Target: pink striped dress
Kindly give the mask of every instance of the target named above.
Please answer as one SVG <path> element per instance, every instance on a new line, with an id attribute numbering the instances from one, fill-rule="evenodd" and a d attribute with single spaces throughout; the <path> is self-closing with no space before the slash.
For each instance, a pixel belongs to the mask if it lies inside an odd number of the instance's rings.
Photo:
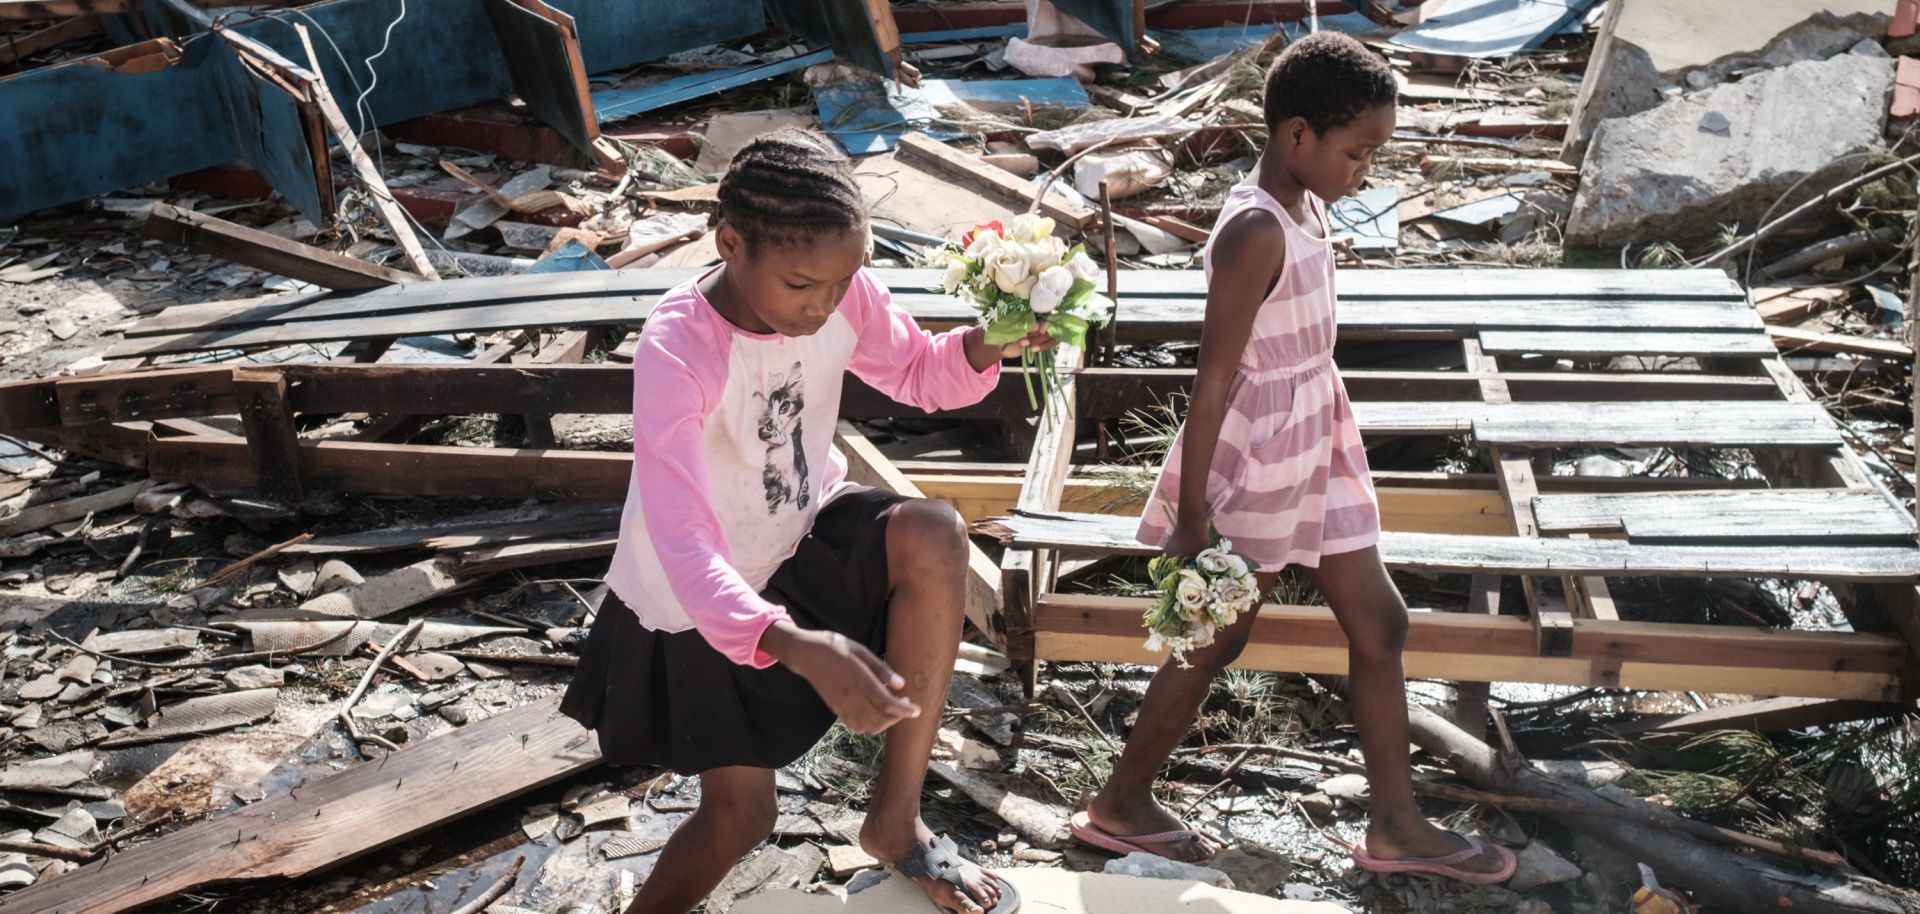
<path id="1" fill-rule="evenodd" d="M 1329 241 L 1302 228 L 1272 196 L 1252 183 L 1231 190 L 1215 230 L 1243 211 L 1262 209 L 1273 213 L 1287 233 L 1287 254 L 1281 277 L 1260 307 L 1228 393 L 1228 407 L 1206 485 L 1207 513 L 1216 529 L 1263 571 L 1278 571 L 1291 564 L 1318 567 L 1320 557 L 1374 546 L 1380 534 L 1379 512 L 1362 441 L 1345 388 L 1332 361 L 1336 332 L 1333 252 Z M 1136 535 L 1140 542 L 1157 547 L 1165 543 L 1178 507 L 1184 426 L 1173 443 Z M 1324 203 L 1307 193 L 1322 226 L 1328 225 Z M 1211 245 L 1202 259 L 1210 280 L 1213 266 Z"/>

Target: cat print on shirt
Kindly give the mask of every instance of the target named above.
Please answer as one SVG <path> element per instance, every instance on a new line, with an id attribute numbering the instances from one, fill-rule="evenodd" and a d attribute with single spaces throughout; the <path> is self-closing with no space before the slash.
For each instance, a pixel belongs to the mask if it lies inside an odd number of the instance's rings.
<path id="1" fill-rule="evenodd" d="M 777 513 L 781 506 L 791 504 L 799 508 L 806 508 L 810 501 L 810 480 L 805 456 L 801 418 L 804 408 L 804 390 L 802 366 L 796 361 L 790 373 L 769 375 L 766 393 L 756 392 L 753 398 L 760 408 L 758 435 L 767 448 L 763 474 L 766 504 L 770 515 Z"/>

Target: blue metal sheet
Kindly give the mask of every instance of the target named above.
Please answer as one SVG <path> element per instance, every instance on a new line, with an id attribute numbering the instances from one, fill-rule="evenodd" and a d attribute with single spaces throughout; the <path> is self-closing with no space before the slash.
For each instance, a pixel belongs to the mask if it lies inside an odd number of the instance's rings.
<path id="1" fill-rule="evenodd" d="M 238 155 L 310 221 L 320 224 L 334 208 L 330 167 L 315 161 L 315 152 L 325 155 L 326 136 L 316 110 L 303 106 L 274 83 L 232 53 L 215 54 L 223 72 L 218 97 Z M 197 43 L 215 43 L 212 38 Z"/>
<path id="2" fill-rule="evenodd" d="M 1355 196 L 1342 199 L 1328 208 L 1334 234 L 1353 235 L 1355 250 L 1389 250 L 1397 248 L 1399 228 L 1397 209 L 1399 191 L 1396 185 L 1386 185 L 1367 189 Z"/>
<path id="3" fill-rule="evenodd" d="M 207 40 L 187 42 L 172 63 L 144 73 L 114 68 L 107 62 L 146 53 L 151 64 L 163 45 L 157 42 L 121 49 L 112 56 L 88 58 L 33 70 L 0 81 L 0 161 L 7 164 L 0 176 L 0 221 L 7 221 L 37 210 L 231 161 L 238 155 L 219 94 L 223 71 L 232 53 L 222 42 Z"/>
<path id="4" fill-rule="evenodd" d="M 1493 58 L 1513 56 L 1534 48 L 1586 13 L 1596 0 L 1451 0 L 1438 13 L 1412 28 L 1398 34 L 1390 41 L 1393 45 L 1409 50 L 1444 55 L 1477 58 Z"/>
<path id="5" fill-rule="evenodd" d="M 406 14 L 386 41 L 387 28 L 400 11 L 400 0 L 332 0 L 290 10 L 264 11 L 262 19 L 237 29 L 302 65 L 307 60 L 291 25 L 297 21 L 331 37 L 340 49 L 338 55 L 318 33 L 314 40 L 324 74 L 349 121 L 359 125 L 353 101 L 369 88 L 370 127 L 483 102 L 509 94 L 513 89 L 483 4 L 472 0 L 406 0 Z M 575 17 L 586 72 L 620 69 L 696 47 L 743 38 L 765 29 L 760 3 L 737 0 L 690 3 L 673 0 L 550 0 L 550 5 Z M 369 65 L 364 63 L 385 45 L 389 50 Z"/>
<path id="6" fill-rule="evenodd" d="M 590 93 L 599 123 L 605 124 L 660 108 L 771 78 L 832 60 L 832 50 L 821 50 L 780 61 L 709 72 L 688 74 L 645 85 L 596 90 Z"/>
<path id="7" fill-rule="evenodd" d="M 823 129 L 851 155 L 890 151 L 904 133 L 919 131 L 942 141 L 956 139 L 964 134 L 948 128 L 954 123 L 939 112 L 940 106 L 961 102 L 993 108 L 1018 103 L 1023 99 L 1037 106 L 1085 107 L 1091 104 L 1082 86 L 1070 78 L 965 81 L 927 80 L 918 88 L 886 83 L 838 83 L 815 87 L 814 95 Z"/>

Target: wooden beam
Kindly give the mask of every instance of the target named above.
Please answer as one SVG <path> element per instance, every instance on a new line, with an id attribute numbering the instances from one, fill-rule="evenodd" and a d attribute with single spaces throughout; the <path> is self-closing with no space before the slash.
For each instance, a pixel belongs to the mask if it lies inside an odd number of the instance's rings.
<path id="1" fill-rule="evenodd" d="M 912 164 L 955 178 L 1025 207 L 1033 203 L 1037 192 L 1027 181 L 993 165 L 988 164 L 919 133 L 909 133 L 899 140 L 898 148 L 900 157 Z M 1061 225 L 1082 231 L 1099 217 L 1096 210 L 1064 201 L 1050 194 L 1040 199 L 1039 208 L 1041 215 L 1057 220 Z"/>
<path id="2" fill-rule="evenodd" d="M 253 468 L 262 493 L 296 507 L 306 499 L 300 461 L 300 442 L 288 398 L 286 380 L 280 372 L 265 368 L 234 368 L 232 376 Z"/>
<path id="3" fill-rule="evenodd" d="M 1077 420 L 1070 405 L 1076 402 L 1077 370 L 1085 366 L 1085 350 L 1064 344 L 1054 351 L 1060 379 L 1044 408 L 1051 410 L 1051 426 L 1043 418 L 1029 455 L 1017 504 L 1020 511 L 1058 511 L 1071 469 Z M 1040 628 L 1031 613 L 1041 597 L 1051 589 L 1055 556 L 1047 549 L 1007 549 L 1000 563 L 1003 620 L 1009 633 L 1009 657 L 1014 660 L 1025 693 L 1030 697 L 1037 691 L 1037 658 L 1030 639 Z"/>
<path id="4" fill-rule="evenodd" d="M 332 96 L 324 78 L 318 75 L 312 82 L 316 104 L 331 131 L 346 153 L 375 208 L 414 272 L 429 280 L 439 280 L 439 273 L 432 265 L 413 230 L 410 218 L 394 199 L 379 172 Z M 324 73 L 304 25 L 295 23 L 312 74 Z"/>
<path id="5" fill-rule="evenodd" d="M 1713 708 L 1685 715 L 1670 715 L 1643 722 L 1615 725 L 1614 729 L 1628 735 L 1655 733 L 1701 733 L 1719 730 L 1742 729 L 1763 733 L 1770 733 L 1880 717 L 1893 717 L 1913 712 L 1912 705 L 1866 701 L 1806 698 L 1768 698 Z"/>
<path id="6" fill-rule="evenodd" d="M 302 440 L 300 458 L 308 489 L 380 494 L 467 497 L 482 493 L 561 500 L 611 501 L 624 498 L 632 470 L 632 454 L 404 445 Z M 236 437 L 189 436 L 153 439 L 148 445 L 148 467 L 154 478 L 214 488 L 245 488 L 259 485 L 245 439 Z"/>
<path id="7" fill-rule="evenodd" d="M 179 245 L 240 264 L 336 290 L 357 291 L 416 281 L 419 277 L 255 229 L 163 203 L 155 203 L 146 221 L 144 231 L 146 237 Z"/>
<path id="8" fill-rule="evenodd" d="M 58 524 L 78 520 L 99 512 L 114 511 L 129 506 L 139 494 L 154 484 L 144 480 L 93 494 L 30 506 L 14 513 L 0 518 L 0 537 L 10 537 L 43 529 Z"/>
<path id="9" fill-rule="evenodd" d="M 70 41 L 99 32 L 101 28 L 98 16 L 87 15 L 68 19 L 27 34 L 11 36 L 0 41 L 0 67 L 13 66 L 29 57 Z"/>
<path id="10" fill-rule="evenodd" d="M 1915 356 L 1915 348 L 1896 340 L 1885 340 L 1846 334 L 1810 331 L 1797 328 L 1773 326 L 1767 329 L 1770 337 L 1783 353 L 1789 354 L 1802 350 L 1859 355 L 1904 362 L 1910 362 Z"/>
<path id="11" fill-rule="evenodd" d="M 835 444 L 848 462 L 848 480 L 911 498 L 929 498 L 906 474 L 900 472 L 868 439 L 849 423 L 842 421 L 836 432 Z M 965 611 L 968 620 L 998 651 L 1006 652 L 1007 634 L 1004 626 L 997 624 L 997 610 L 1002 601 L 999 569 L 976 544 L 969 542 Z"/>
<path id="12" fill-rule="evenodd" d="M 1439 573 L 1685 577 L 1765 577 L 1914 585 L 1920 578 L 1920 549 L 1883 545 L 1642 545 L 1614 539 L 1534 539 L 1512 536 L 1483 536 L 1384 531 L 1378 548 L 1388 567 Z M 1155 550 L 1134 540 L 1138 517 L 1050 512 L 1020 513 L 993 521 L 990 531 L 1012 548 L 1065 550 L 1075 555 L 1153 555 Z"/>
<path id="13" fill-rule="evenodd" d="M 407 747 L 376 762 L 366 762 L 231 813 L 125 849 L 99 861 L 1 897 L 0 914 L 119 914 L 206 886 L 247 880 L 300 877 L 321 871 L 600 764 L 600 755 L 592 735 L 558 712 L 558 697 L 541 700 L 467 725 Z"/>
<path id="14" fill-rule="evenodd" d="M 1530 453 L 1489 446 L 1488 454 L 1495 468 L 1512 533 L 1516 536 L 1537 539 L 1541 534 L 1531 506 L 1538 494 Z M 1564 656 L 1571 650 L 1572 612 L 1565 602 L 1576 599 L 1577 586 L 1571 577 L 1562 577 L 1562 597 L 1557 597 L 1542 590 L 1534 578 L 1522 575 L 1520 582 L 1534 628 L 1538 650 L 1543 655 Z M 1511 399 L 1506 381 L 1500 377 L 1497 360 L 1485 353 L 1476 338 L 1462 341 L 1464 363 L 1469 370 L 1481 376 L 1480 389 L 1482 399 L 1489 404 L 1509 404 Z"/>
<path id="15" fill-rule="evenodd" d="M 1511 532 L 1504 501 L 1497 492 L 1412 486 L 1376 485 L 1383 528 L 1419 532 L 1503 535 Z M 1020 477 L 954 473 L 949 474 L 918 472 L 907 475 L 927 496 L 951 503 L 969 523 L 1007 514 L 1016 508 L 1022 487 Z M 1109 480 L 1077 472 L 1064 482 L 1060 506 L 1062 510 L 1087 513 L 1139 514 L 1144 504 L 1140 495 Z M 1151 482 L 1152 474 L 1141 472 L 1142 481 Z"/>
<path id="16" fill-rule="evenodd" d="M 1540 657 L 1529 621 L 1515 617 L 1481 614 L 1414 612 L 1403 659 L 1408 677 L 1545 683 L 1580 686 L 1617 684 L 1624 688 L 1893 701 L 1910 669 L 1901 640 L 1881 635 L 1766 631 L 1727 626 L 1575 620 L 1568 655 Z M 1035 622 L 1037 655 L 1045 660 L 1153 664 L 1161 658 L 1144 650 L 1140 620 L 1146 599 L 1049 594 L 1038 605 Z M 1330 610 L 1325 608 L 1269 605 L 1261 609 L 1248 647 L 1235 665 L 1242 668 L 1315 674 L 1347 675 L 1347 640 Z"/>

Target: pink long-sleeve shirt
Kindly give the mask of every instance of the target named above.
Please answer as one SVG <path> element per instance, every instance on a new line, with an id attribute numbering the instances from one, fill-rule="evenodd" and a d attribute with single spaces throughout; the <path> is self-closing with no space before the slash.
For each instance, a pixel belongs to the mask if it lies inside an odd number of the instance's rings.
<path id="1" fill-rule="evenodd" d="M 718 652 L 737 663 L 763 668 L 776 661 L 758 647 L 763 632 L 788 612 L 759 596 L 778 566 L 792 555 L 822 506 L 845 489 L 846 461 L 833 445 L 844 375 L 847 371 L 900 402 L 930 411 L 978 403 L 998 382 L 998 364 L 981 373 L 969 364 L 960 330 L 934 336 L 921 329 L 868 270 L 857 272 L 836 312 L 818 332 L 805 338 L 747 332 L 724 319 L 699 291 L 697 279 L 667 292 L 648 319 L 634 356 L 634 468 L 607 584 L 647 628 L 668 632 L 697 629 Z"/>

